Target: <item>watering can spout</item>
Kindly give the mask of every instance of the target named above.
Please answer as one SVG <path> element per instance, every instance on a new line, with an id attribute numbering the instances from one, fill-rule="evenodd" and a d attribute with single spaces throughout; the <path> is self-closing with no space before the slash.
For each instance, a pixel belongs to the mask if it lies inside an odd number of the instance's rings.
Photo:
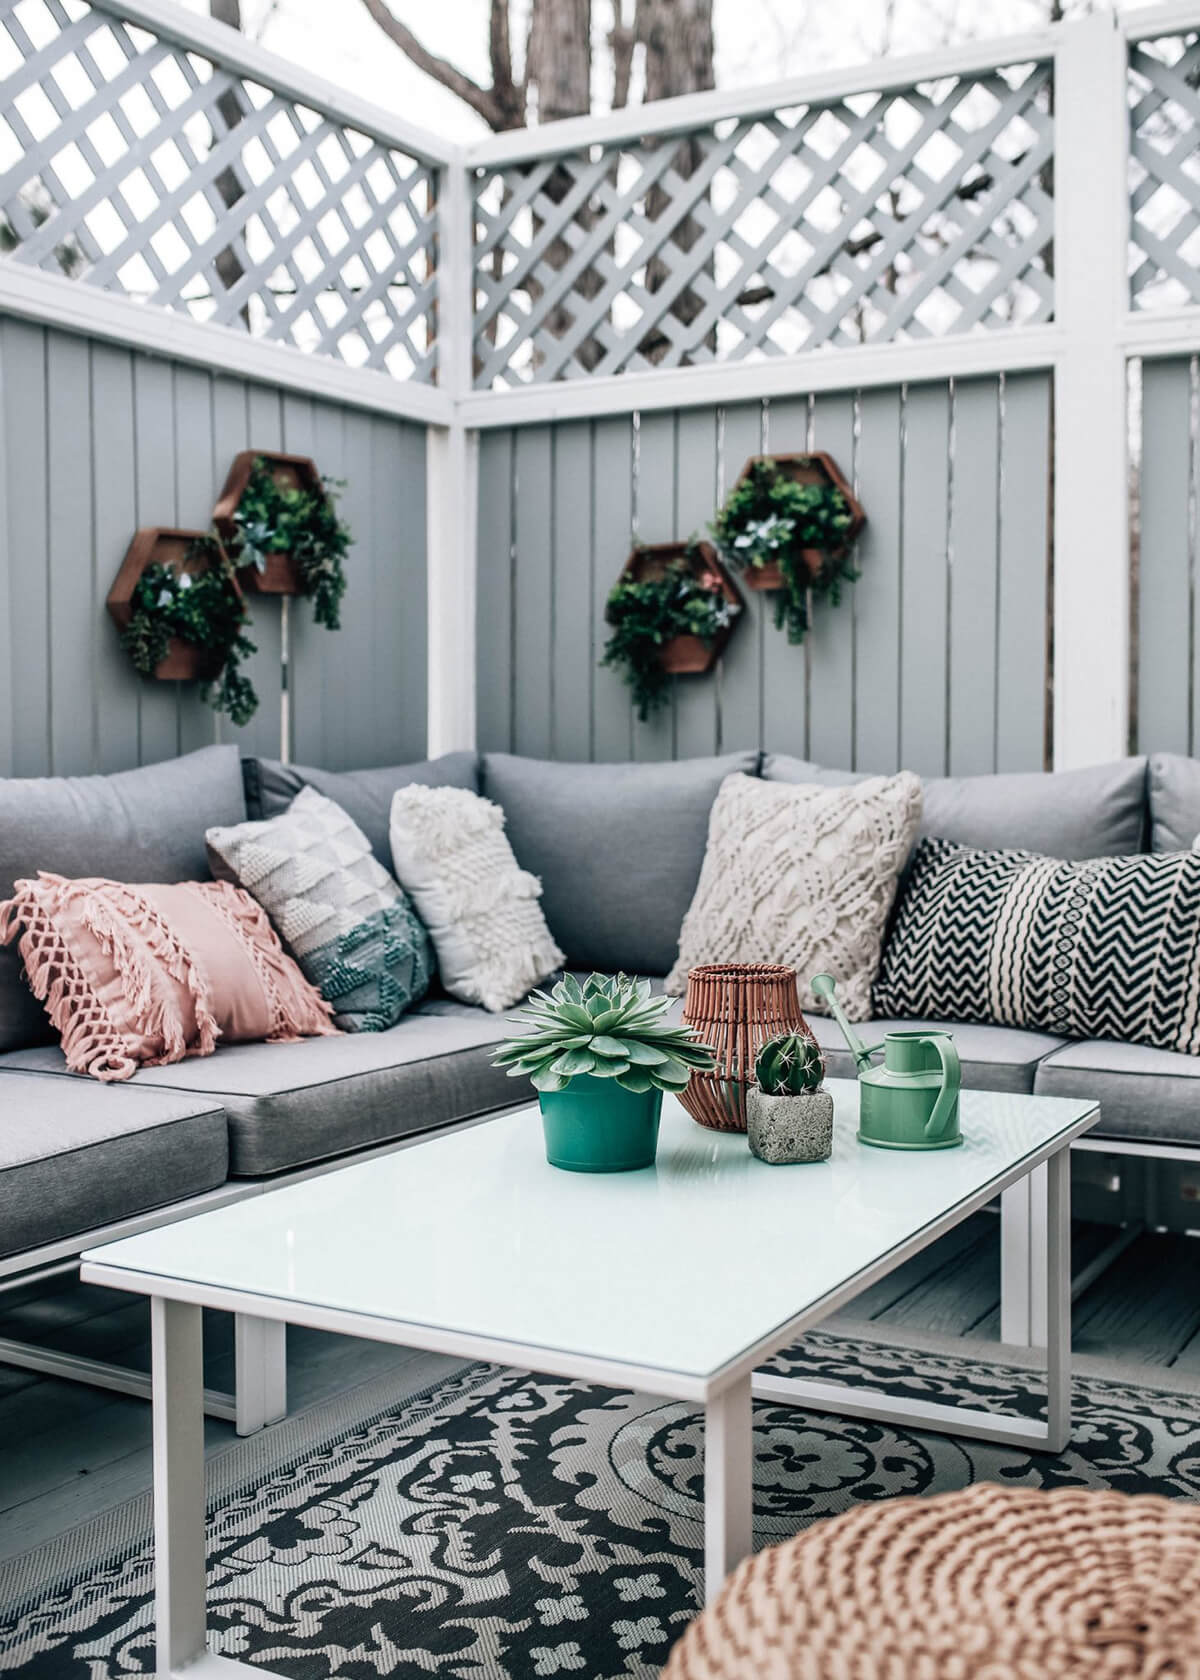
<path id="1" fill-rule="evenodd" d="M 867 1046 L 861 1041 L 844 1012 L 836 996 L 835 981 L 831 975 L 823 973 L 813 977 L 810 983 L 812 991 L 825 1005 L 838 1024 L 860 1073 L 870 1066 L 872 1056 L 882 1049 L 881 1045 Z"/>

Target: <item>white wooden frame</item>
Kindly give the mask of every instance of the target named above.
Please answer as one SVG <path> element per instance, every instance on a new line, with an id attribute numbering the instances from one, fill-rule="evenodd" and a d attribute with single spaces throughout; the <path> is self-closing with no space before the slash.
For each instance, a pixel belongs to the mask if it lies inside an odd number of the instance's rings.
<path id="1" fill-rule="evenodd" d="M 930 53 L 890 57 L 743 89 L 722 89 L 660 101 L 648 106 L 630 106 L 605 116 L 568 119 L 534 128 L 487 136 L 464 148 L 463 160 L 470 168 L 543 158 L 584 146 L 675 134 L 730 118 L 747 117 L 860 93 L 885 92 L 948 76 L 968 75 L 1006 65 L 1051 58 L 1071 26 L 1060 26 L 941 49 Z"/>
<path id="2" fill-rule="evenodd" d="M 227 1676 L 255 1670 L 208 1653 L 206 1644 L 202 1309 L 206 1307 L 359 1337 L 473 1359 L 484 1359 L 702 1404 L 705 1410 L 705 1598 L 712 1603 L 727 1574 L 752 1549 L 752 1397 L 1039 1450 L 1062 1451 L 1070 1429 L 1070 1144 L 1097 1117 L 1094 1109 L 1019 1166 L 1005 1172 L 815 1305 L 802 1311 L 708 1378 L 468 1334 L 136 1271 L 92 1258 L 82 1264 L 83 1281 L 150 1297 L 152 1317 L 158 1673 Z M 1047 1412 L 1044 1423 L 968 1408 L 897 1399 L 881 1394 L 771 1375 L 755 1369 L 841 1305 L 1032 1172 L 1041 1173 L 1046 1205 L 1045 1291 L 1048 1303 Z"/>
<path id="3" fill-rule="evenodd" d="M 16 262 L 0 260 L 0 311 L 158 353 L 175 360 L 239 373 L 277 386 L 432 424 L 448 424 L 453 407 L 442 387 L 397 380 L 371 369 L 357 369 L 326 356 L 310 355 L 281 343 L 252 338 L 230 328 L 211 326 L 170 311 L 145 307 L 127 298 Z M 293 100 L 438 169 L 460 162 L 463 149 L 271 53 L 236 30 L 165 0 L 89 0 L 92 9 L 149 31 L 163 41 L 200 54 Z"/>
<path id="4" fill-rule="evenodd" d="M 169 42 L 220 60 L 224 65 L 318 111 L 336 116 L 384 144 L 401 148 L 422 161 L 435 164 L 462 160 L 463 148 L 428 130 L 399 118 L 394 113 L 275 54 L 229 26 L 167 0 L 87 0 L 94 10 L 108 13 L 140 27 Z"/>
<path id="5" fill-rule="evenodd" d="M 1066 768 L 1118 758 L 1127 751 L 1130 614 L 1126 494 L 1126 363 L 1130 357 L 1175 355 L 1200 349 L 1200 309 L 1133 311 L 1127 297 L 1126 254 L 1128 232 L 1126 42 L 1200 26 L 1200 5 L 1188 0 L 1116 19 L 1109 11 L 1033 34 L 767 85 L 747 92 L 724 90 L 594 119 L 576 119 L 534 131 L 487 137 L 465 151 L 468 168 L 527 161 L 590 145 L 628 141 L 867 90 L 883 91 L 941 75 L 968 74 L 1029 59 L 1052 58 L 1056 69 L 1055 316 L 1052 324 L 918 342 L 815 351 L 750 365 L 736 363 L 535 384 L 505 391 L 471 391 L 459 396 L 457 412 L 470 426 L 485 429 L 616 413 L 743 401 L 783 394 L 853 389 L 1019 371 L 1049 370 L 1055 381 L 1054 615 L 1055 655 L 1053 763 Z"/>
<path id="6" fill-rule="evenodd" d="M 63 278 L 0 260 L 0 310 L 200 364 L 227 368 L 281 386 L 424 422 L 429 428 L 429 737 L 431 752 L 474 745 L 475 431 L 487 428 L 671 407 L 732 403 L 776 394 L 831 391 L 1030 370 L 1050 370 L 1055 380 L 1055 655 L 1054 764 L 1063 768 L 1119 756 L 1127 749 L 1129 601 L 1125 524 L 1125 364 L 1130 357 L 1189 354 L 1200 348 L 1200 308 L 1134 312 L 1125 293 L 1127 112 L 1125 74 L 1127 42 L 1200 27 L 1198 0 L 1176 0 L 1117 19 L 1109 11 L 1040 31 L 776 82 L 751 90 L 722 90 L 454 145 L 279 59 L 226 27 L 160 0 L 92 0 L 99 8 L 230 67 L 444 171 L 439 243 L 439 385 L 424 387 L 150 309 Z M 736 363 L 559 382 L 500 392 L 470 390 L 471 276 L 469 179 L 471 172 L 770 112 L 1034 60 L 1053 60 L 1056 75 L 1055 318 L 1052 324 L 916 342 L 813 351 L 750 365 Z"/>

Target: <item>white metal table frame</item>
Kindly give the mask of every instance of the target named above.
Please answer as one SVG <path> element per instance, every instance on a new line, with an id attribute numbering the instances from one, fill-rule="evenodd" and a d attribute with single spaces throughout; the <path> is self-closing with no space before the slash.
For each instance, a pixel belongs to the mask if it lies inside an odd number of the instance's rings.
<path id="1" fill-rule="evenodd" d="M 206 1572 L 202 1313 L 205 1306 L 264 1320 L 274 1334 L 288 1323 L 475 1360 L 484 1360 L 700 1404 L 705 1415 L 705 1597 L 710 1602 L 731 1570 L 752 1550 L 753 1481 L 752 1398 L 1048 1452 L 1062 1451 L 1070 1430 L 1070 1143 L 1097 1120 L 1094 1108 L 1041 1148 L 958 1203 L 897 1247 L 707 1376 L 663 1370 L 172 1278 L 85 1258 L 80 1274 L 86 1282 L 151 1296 L 158 1675 L 224 1676 L 262 1674 L 261 1668 L 211 1654 L 206 1647 Z M 757 1369 L 767 1359 L 992 1200 L 1016 1186 L 1034 1202 L 1044 1201 L 1044 1261 L 1047 1344 L 1047 1412 L 1043 1421 L 778 1375 Z"/>

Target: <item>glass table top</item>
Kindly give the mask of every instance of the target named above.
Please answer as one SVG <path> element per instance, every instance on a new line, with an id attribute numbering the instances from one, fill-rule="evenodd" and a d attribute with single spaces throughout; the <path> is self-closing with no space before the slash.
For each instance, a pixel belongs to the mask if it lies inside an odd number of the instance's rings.
<path id="1" fill-rule="evenodd" d="M 857 1143 L 857 1083 L 829 1080 L 835 1103 L 835 1153 L 827 1163 L 768 1167 L 751 1155 L 744 1135 L 704 1131 L 670 1096 L 665 1098 L 656 1167 L 624 1174 L 574 1174 L 547 1165 L 535 1106 L 92 1250 L 85 1259 L 167 1280 L 241 1292 L 663 1371 L 707 1377 L 810 1308 L 817 1318 L 824 1299 L 1013 1171 L 1085 1129 L 1097 1106 L 1088 1100 L 977 1092 L 961 1094 L 962 1148 L 927 1152 L 880 1151 Z"/>

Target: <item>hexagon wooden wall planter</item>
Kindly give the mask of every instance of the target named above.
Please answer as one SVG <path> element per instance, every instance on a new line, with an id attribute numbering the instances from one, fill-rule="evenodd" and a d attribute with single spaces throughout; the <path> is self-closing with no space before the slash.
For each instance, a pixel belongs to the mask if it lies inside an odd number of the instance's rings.
<path id="1" fill-rule="evenodd" d="M 124 630 L 132 616 L 132 597 L 144 571 L 153 563 L 163 563 L 179 573 L 195 575 L 210 569 L 215 551 L 222 563 L 228 564 L 225 552 L 210 531 L 156 527 L 140 529 L 135 533 L 106 600 L 107 609 L 118 629 Z M 177 637 L 172 637 L 167 654 L 153 672 L 156 680 L 191 680 L 212 681 L 219 675 L 224 661 L 220 652 L 200 648 Z M 241 591 L 231 572 L 231 582 L 240 597 Z"/>
<path id="2" fill-rule="evenodd" d="M 801 484 L 826 484 L 841 491 L 847 502 L 852 516 L 852 524 L 847 537 L 847 547 L 857 537 L 866 521 L 866 515 L 845 477 L 831 456 L 824 452 L 762 454 L 748 459 L 735 485 L 740 485 L 749 475 L 756 464 L 764 460 L 771 460 L 782 474 L 792 481 Z M 743 576 L 748 587 L 759 591 L 780 589 L 785 587 L 779 565 L 761 567 L 746 566 Z M 824 551 L 812 548 L 801 551 L 811 578 L 815 581 L 820 575 L 824 560 Z"/>
<path id="3" fill-rule="evenodd" d="M 323 493 L 323 481 L 315 462 L 308 457 L 267 450 L 246 450 L 235 457 L 213 514 L 214 524 L 229 548 L 236 553 L 239 535 L 235 516 L 257 461 L 264 460 L 276 484 L 283 488 L 297 488 Z M 291 556 L 285 553 L 272 553 L 267 556 L 266 571 L 260 572 L 254 564 L 239 566 L 238 574 L 243 588 L 252 592 L 281 595 L 298 595 L 302 592 L 296 568 Z"/>
<path id="4" fill-rule="evenodd" d="M 677 636 L 664 643 L 660 653 L 660 662 L 664 670 L 674 674 L 703 674 L 711 670 L 722 653 L 737 622 L 744 600 L 734 580 L 721 561 L 714 547 L 707 542 L 672 541 L 654 544 L 639 544 L 631 552 L 620 576 L 638 580 L 660 576 L 671 562 L 680 558 L 689 559 L 694 576 L 710 573 L 718 579 L 726 600 L 736 611 L 730 622 L 709 642 L 692 635 Z"/>

